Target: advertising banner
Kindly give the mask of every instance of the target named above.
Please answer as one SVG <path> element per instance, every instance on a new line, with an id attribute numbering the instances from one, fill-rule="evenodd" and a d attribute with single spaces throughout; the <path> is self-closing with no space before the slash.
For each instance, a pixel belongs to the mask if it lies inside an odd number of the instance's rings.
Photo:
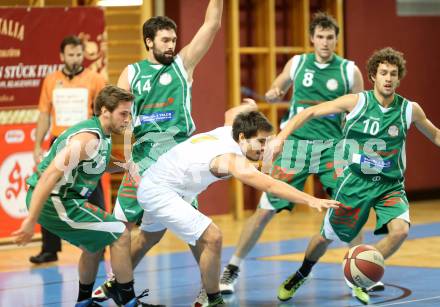
<path id="1" fill-rule="evenodd" d="M 70 35 L 76 35 L 83 39 L 85 46 L 85 59 L 84 66 L 106 75 L 106 44 L 104 14 L 102 9 L 89 7 L 85 8 L 63 8 L 0 8 L 0 109 L 27 107 L 37 107 L 42 81 L 47 74 L 62 68 L 60 57 L 60 44 L 63 38 Z"/>

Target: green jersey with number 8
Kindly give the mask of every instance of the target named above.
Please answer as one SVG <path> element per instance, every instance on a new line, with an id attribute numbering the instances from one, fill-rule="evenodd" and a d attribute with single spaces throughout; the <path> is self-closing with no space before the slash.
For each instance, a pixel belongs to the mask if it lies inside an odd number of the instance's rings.
<path id="1" fill-rule="evenodd" d="M 350 93 L 353 85 L 353 79 L 355 64 L 334 54 L 329 63 L 322 64 L 316 62 L 316 58 L 314 53 L 298 55 L 293 57 L 290 73 L 290 77 L 293 82 L 293 93 L 288 118 L 284 120 L 281 126 L 289 119 L 303 110 L 320 102 L 332 100 L 344 95 Z M 342 116 L 338 114 L 333 114 L 328 116 L 311 120 L 292 134 L 299 139 L 316 140 L 322 140 L 339 139 L 341 135 Z"/>

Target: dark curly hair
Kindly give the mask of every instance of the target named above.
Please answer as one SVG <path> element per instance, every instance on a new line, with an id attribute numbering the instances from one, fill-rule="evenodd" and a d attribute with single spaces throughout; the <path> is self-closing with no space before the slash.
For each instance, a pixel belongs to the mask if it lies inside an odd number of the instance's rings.
<path id="1" fill-rule="evenodd" d="M 398 77 L 400 81 L 406 74 L 406 61 L 404 58 L 404 54 L 390 47 L 387 47 L 380 50 L 376 50 L 373 54 L 368 60 L 366 66 L 368 74 L 368 79 L 372 82 L 374 82 L 372 78 L 376 76 L 379 64 L 383 63 L 387 63 L 392 65 L 396 65 L 398 69 Z"/>
<path id="2" fill-rule="evenodd" d="M 339 28 L 335 19 L 330 15 L 326 13 L 322 12 L 318 12 L 313 15 L 313 17 L 309 27 L 309 32 L 310 36 L 313 36 L 317 27 L 321 27 L 323 29 L 334 29 L 336 36 L 338 36 L 339 32 Z"/>
<path id="3" fill-rule="evenodd" d="M 144 43 L 146 47 L 147 51 L 149 48 L 146 43 L 146 39 L 148 38 L 152 40 L 155 38 L 157 31 L 165 29 L 168 30 L 173 30 L 177 33 L 177 26 L 175 22 L 171 19 L 165 16 L 158 16 L 150 18 L 143 24 L 143 35 Z"/>

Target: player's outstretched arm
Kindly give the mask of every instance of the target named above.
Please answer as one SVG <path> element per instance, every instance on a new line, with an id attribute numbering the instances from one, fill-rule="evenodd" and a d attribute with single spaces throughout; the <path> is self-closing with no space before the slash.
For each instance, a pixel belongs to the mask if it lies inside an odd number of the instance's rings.
<path id="1" fill-rule="evenodd" d="M 348 94 L 331 101 L 307 108 L 290 119 L 287 124 L 277 136 L 277 139 L 282 142 L 287 139 L 290 134 L 304 125 L 308 121 L 315 118 L 327 115 L 346 112 L 350 112 L 355 106 L 358 100 L 358 94 Z"/>
<path id="2" fill-rule="evenodd" d="M 71 138 L 67 146 L 62 149 L 41 175 L 36 186 L 35 186 L 29 208 L 29 216 L 23 220 L 20 228 L 12 233 L 15 238 L 14 242 L 20 245 L 25 245 L 30 241 L 34 233 L 34 229 L 41 211 L 51 192 L 62 176 L 69 172 L 78 165 L 80 161 L 88 159 L 93 155 L 93 146 L 90 142 L 98 139 L 93 133 L 81 133 Z"/>
<path id="3" fill-rule="evenodd" d="M 293 187 L 281 181 L 275 179 L 258 171 L 245 157 L 234 154 L 226 154 L 218 157 L 211 163 L 211 168 L 217 173 L 229 174 L 236 178 L 240 181 L 259 190 L 273 194 L 278 197 L 289 200 L 290 202 L 297 203 L 304 203 L 320 211 L 325 208 L 337 208 L 339 203 L 333 200 L 321 199 L 316 198 Z"/>
<path id="4" fill-rule="evenodd" d="M 413 106 L 413 115 L 412 119 L 418 130 L 423 134 L 430 140 L 435 144 L 440 147 L 440 129 L 438 128 L 427 118 L 425 113 L 421 107 L 418 103 L 412 102 Z"/>
<path id="5" fill-rule="evenodd" d="M 183 63 L 189 74 L 192 74 L 193 70 L 207 52 L 212 44 L 216 34 L 221 27 L 221 23 L 223 7 L 223 0 L 210 0 L 206 11 L 204 23 L 203 24 L 193 38 L 191 42 L 182 49 L 179 54 L 182 58 Z"/>
<path id="6" fill-rule="evenodd" d="M 265 93 L 265 99 L 269 102 L 273 102 L 283 98 L 292 83 L 292 81 L 290 77 L 290 71 L 292 66 L 293 58 L 288 61 L 284 67 L 282 72 L 278 75 L 272 84 L 270 89 Z"/>

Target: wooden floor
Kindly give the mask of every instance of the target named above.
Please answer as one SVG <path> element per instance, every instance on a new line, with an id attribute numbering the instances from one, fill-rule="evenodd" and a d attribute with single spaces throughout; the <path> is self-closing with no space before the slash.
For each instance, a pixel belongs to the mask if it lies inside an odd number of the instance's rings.
<path id="1" fill-rule="evenodd" d="M 60 261 L 45 265 L 35 266 L 28 261 L 29 256 L 37 254 L 40 249 L 40 243 L 36 242 L 26 247 L 0 246 L 0 306 L 8 306 L 12 301 L 17 306 L 68 306 L 74 302 L 76 291 L 76 266 L 80 251 L 67 243 L 63 244 L 63 252 L 59 254 Z M 322 218 L 321 214 L 305 209 L 299 209 L 291 213 L 283 211 L 273 219 L 265 231 L 260 241 L 247 260 L 243 270 L 248 275 L 256 272 L 254 265 L 258 262 L 258 270 L 262 270 L 259 276 L 265 276 L 265 272 L 270 272 L 273 276 L 270 286 L 274 288 L 260 301 L 253 300 L 255 293 L 249 283 L 255 283 L 255 277 L 244 278 L 239 285 L 240 291 L 233 306 L 279 306 L 274 295 L 277 284 L 294 271 L 303 257 L 303 253 L 308 238 L 319 230 Z M 407 267 L 409 272 L 414 272 L 415 276 L 421 275 L 411 282 L 422 284 L 427 272 L 436 272 L 435 283 L 427 286 L 434 288 L 426 298 L 416 297 L 416 301 L 423 300 L 422 306 L 440 306 L 440 302 L 433 293 L 440 293 L 440 221 L 440 200 L 411 203 L 412 236 L 404 244 L 399 252 L 387 261 L 387 271 L 392 272 L 397 268 Z M 182 264 L 197 273 L 197 269 L 189 252 L 188 247 L 171 233 L 167 233 L 163 240 L 147 255 L 145 262 L 136 269 L 136 274 L 145 278 L 145 272 L 159 274 L 156 280 L 161 280 L 165 271 L 167 276 L 180 269 L 169 265 L 175 262 L 174 257 L 183 257 Z M 63 294 L 64 299 L 43 296 L 37 304 L 11 299 L 14 291 L 20 291 L 20 279 L 33 274 L 45 274 L 55 269 L 61 277 L 56 283 L 66 286 L 72 282 L 71 294 Z M 178 286 L 169 284 L 155 287 L 150 286 L 156 294 L 151 297 L 167 303 L 171 306 L 188 306 L 197 293 L 199 280 L 194 280 L 190 283 L 182 281 Z M 223 231 L 224 243 L 223 262 L 227 261 L 232 253 L 244 222 L 233 220 L 231 216 L 213 216 L 214 221 Z M 340 285 L 340 263 L 347 248 L 342 244 L 336 244 L 322 259 L 322 267 L 318 268 L 316 287 L 320 288 L 324 279 L 320 274 L 321 270 L 330 270 Z M 303 297 L 303 304 L 311 307 L 315 304 L 333 306 L 349 305 L 353 303 L 349 296 L 343 296 L 343 301 L 333 301 L 329 304 L 316 300 L 312 293 L 306 292 Z M 374 228 L 375 219 L 374 212 L 366 226 L 366 242 L 378 241 L 368 231 Z M 43 277 L 43 282 L 39 281 L 26 286 L 44 289 L 53 286 L 53 282 L 47 282 Z M 107 262 L 103 262 L 100 272 L 100 280 L 104 280 Z M 177 294 L 169 291 L 177 288 L 184 292 Z M 176 303 L 176 295 L 186 303 Z M 13 287 L 8 282 L 12 276 L 15 282 Z M 416 269 L 435 269 L 424 273 Z M 338 291 L 345 291 L 343 287 L 337 286 Z M 151 277 L 146 280 L 151 286 Z M 163 264 L 168 269 L 160 269 Z M 65 274 L 70 275 L 66 282 Z M 169 290 L 163 293 L 164 288 Z M 383 296 L 381 302 L 386 300 Z M 282 306 L 295 306 L 287 304 Z M 402 273 L 398 271 L 396 276 Z M 265 293 L 261 292 L 258 297 Z"/>
<path id="2" fill-rule="evenodd" d="M 273 242 L 299 238 L 308 237 L 316 233 L 320 228 L 323 214 L 307 209 L 299 209 L 292 212 L 284 211 L 278 214 L 270 223 L 263 234 L 259 242 Z M 40 249 L 40 243 L 35 242 L 26 247 L 19 248 L 14 246 L 0 246 L 0 272 L 10 271 L 25 270 L 35 267 L 28 260 L 29 256 L 37 254 Z M 440 200 L 415 202 L 411 206 L 411 219 L 413 225 L 440 222 Z M 245 220 L 238 221 L 233 219 L 231 215 L 213 216 L 214 221 L 222 230 L 224 239 L 223 246 L 226 247 L 235 245 L 242 228 Z M 149 252 L 149 255 L 154 255 L 186 251 L 188 250 L 187 245 L 171 233 L 167 232 L 162 241 Z M 65 242 L 63 243 L 63 252 L 59 254 L 59 262 L 48 265 L 67 265 L 76 264 L 80 253 L 79 249 Z M 374 213 L 372 213 L 365 229 L 373 229 L 375 221 Z M 416 245 L 425 251 L 431 249 L 430 243 L 426 245 L 420 242 Z M 426 264 L 431 263 L 430 259 Z"/>

